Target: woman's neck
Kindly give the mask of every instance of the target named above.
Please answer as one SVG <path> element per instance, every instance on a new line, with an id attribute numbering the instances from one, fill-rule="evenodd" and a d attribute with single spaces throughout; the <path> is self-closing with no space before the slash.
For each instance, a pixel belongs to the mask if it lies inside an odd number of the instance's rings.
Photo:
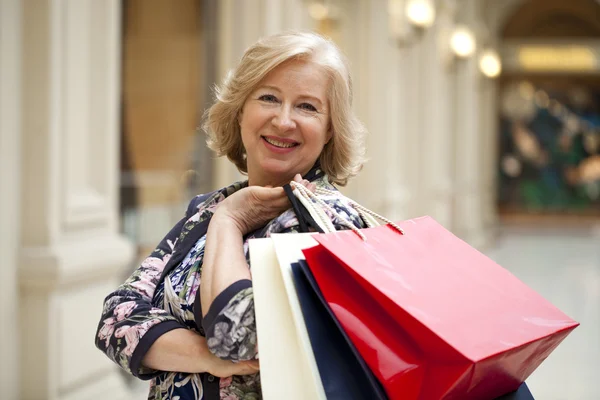
<path id="1" fill-rule="evenodd" d="M 308 171 L 300 171 L 294 172 L 290 175 L 283 175 L 264 174 L 261 170 L 259 174 L 257 171 L 248 170 L 248 186 L 261 186 L 280 187 L 290 183 L 294 178 L 294 176 L 299 172 L 304 179 L 304 175 L 308 173 Z"/>
<path id="2" fill-rule="evenodd" d="M 293 176 L 288 179 L 280 177 L 279 178 L 273 177 L 257 177 L 256 175 L 252 175 L 248 174 L 248 186 L 259 186 L 266 187 L 264 186 L 278 187 L 283 186 L 293 180 Z"/>

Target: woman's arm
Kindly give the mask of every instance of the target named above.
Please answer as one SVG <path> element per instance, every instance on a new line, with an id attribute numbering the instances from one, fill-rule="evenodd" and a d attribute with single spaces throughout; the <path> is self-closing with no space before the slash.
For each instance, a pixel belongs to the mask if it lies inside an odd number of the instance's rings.
<path id="1" fill-rule="evenodd" d="M 152 301 L 158 280 L 173 251 L 174 246 L 186 221 L 191 217 L 196 210 L 197 198 L 191 202 L 185 215 L 162 240 L 154 251 L 119 288 L 106 297 L 95 340 L 96 346 L 112 360 L 128 372 L 142 379 L 151 379 L 158 371 L 146 369 L 141 362 L 147 352 L 156 340 L 166 333 L 185 327 L 165 310 L 153 307 Z"/>
<path id="2" fill-rule="evenodd" d="M 254 304 L 249 269 L 243 249 L 243 236 L 261 227 L 291 206 L 282 188 L 248 187 L 235 193 L 223 201 L 213 216 L 208 229 L 202 273 L 200 296 L 202 323 L 207 339 L 208 348 L 214 354 L 223 359 L 234 360 L 249 360 L 255 358 L 257 353 L 256 327 L 254 313 Z"/>
<path id="3" fill-rule="evenodd" d="M 221 214 L 216 213 L 211 221 L 207 234 L 204 263 L 202 271 L 200 294 L 201 298 L 202 325 L 207 339 L 208 348 L 212 354 L 224 360 L 243 361 L 255 359 L 257 350 L 256 326 L 254 319 L 254 305 L 249 268 L 243 250 L 243 233 L 234 222 Z"/>
<path id="4" fill-rule="evenodd" d="M 269 221 L 284 212 L 290 205 L 283 188 L 265 188 L 257 186 L 251 186 L 234 193 L 221 203 L 212 218 L 208 228 L 204 259 L 202 268 L 201 291 L 202 317 L 207 315 L 215 299 L 231 286 L 240 281 L 250 280 L 250 273 L 243 250 L 243 236 L 248 233 L 263 226 Z"/>
<path id="5" fill-rule="evenodd" d="M 199 373 L 208 371 L 208 364 L 206 356 L 209 354 L 204 338 L 188 329 L 174 329 L 161 336 L 155 341 L 142 359 L 142 366 L 156 370 L 191 373 Z"/>
<path id="6" fill-rule="evenodd" d="M 236 282 L 251 279 L 250 271 L 243 250 L 243 233 L 235 222 L 224 214 L 217 212 L 213 217 L 208 228 L 202 273 L 201 286 L 201 292 L 202 315 L 205 317 L 216 297 Z"/>
<path id="7" fill-rule="evenodd" d="M 186 329 L 174 329 L 159 337 L 152 345 L 142 360 L 142 365 L 155 370 L 191 373 L 199 373 L 206 372 L 219 377 L 226 377 L 234 375 L 243 375 L 256 373 L 258 369 L 258 362 L 254 361 L 236 363 L 219 359 L 208 350 L 206 339 L 193 331 Z"/>

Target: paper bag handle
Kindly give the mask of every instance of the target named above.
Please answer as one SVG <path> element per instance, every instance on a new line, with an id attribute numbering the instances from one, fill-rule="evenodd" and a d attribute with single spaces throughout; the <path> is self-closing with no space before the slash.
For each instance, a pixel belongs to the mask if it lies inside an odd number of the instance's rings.
<path id="1" fill-rule="evenodd" d="M 311 222 L 319 225 L 323 232 L 335 232 L 335 228 L 327 215 L 324 211 L 326 209 L 340 221 L 344 225 L 351 229 L 364 240 L 367 240 L 363 233 L 352 223 L 344 218 L 328 204 L 318 197 L 318 194 L 325 195 L 343 196 L 341 193 L 318 187 L 314 193 L 301 184 L 293 181 L 287 186 L 291 189 L 286 189 L 286 193 L 291 201 L 297 216 L 300 222 L 301 216 L 296 209 L 301 207 L 296 200 L 299 200 L 311 218 Z M 357 203 L 348 197 L 344 196 L 353 208 L 354 208 L 369 227 L 379 226 L 377 219 L 384 222 L 392 227 L 401 234 L 405 233 L 400 227 L 390 220 L 376 213 Z"/>
<path id="2" fill-rule="evenodd" d="M 292 205 L 292 208 L 298 220 L 299 224 L 299 228 L 300 232 L 305 233 L 310 232 L 309 226 L 319 233 L 324 233 L 324 231 L 319 224 L 315 221 L 306 208 L 302 206 L 299 202 L 298 198 L 293 194 L 293 190 L 289 184 L 283 185 L 283 187 L 286 194 Z"/>

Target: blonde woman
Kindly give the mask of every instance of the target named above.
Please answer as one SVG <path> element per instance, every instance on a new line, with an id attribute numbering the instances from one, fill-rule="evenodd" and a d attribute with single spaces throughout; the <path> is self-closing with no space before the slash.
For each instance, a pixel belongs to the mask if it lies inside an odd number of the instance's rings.
<path id="1" fill-rule="evenodd" d="M 208 137 L 208 146 L 220 156 L 227 156 L 249 179 L 192 199 L 186 213 L 130 278 L 106 298 L 96 337 L 96 346 L 126 371 L 141 379 L 151 380 L 149 399 L 261 399 L 253 296 L 247 242 L 249 238 L 267 237 L 273 233 L 298 232 L 298 223 L 282 186 L 294 179 L 314 191 L 317 186 L 336 191 L 334 184 L 343 185 L 360 170 L 364 160 L 363 137 L 364 129 L 351 110 L 352 88 L 347 64 L 339 50 L 332 42 L 316 34 L 292 32 L 266 37 L 249 48 L 237 66 L 217 90 L 215 104 L 208 110 L 204 127 Z M 343 197 L 333 195 L 324 199 L 341 215 L 352 220 L 357 227 L 364 227 L 364 223 Z M 331 216 L 337 229 L 345 229 L 344 225 Z"/>

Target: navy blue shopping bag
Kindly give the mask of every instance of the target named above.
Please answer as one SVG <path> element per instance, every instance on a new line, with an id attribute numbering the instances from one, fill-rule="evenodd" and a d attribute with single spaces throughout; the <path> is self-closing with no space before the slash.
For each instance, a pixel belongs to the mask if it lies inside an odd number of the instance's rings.
<path id="1" fill-rule="evenodd" d="M 500 397 L 495 400 L 534 400 L 534 398 L 526 384 L 527 383 L 523 383 L 516 392 L 510 393 L 506 395 Z"/>
<path id="2" fill-rule="evenodd" d="M 313 351 L 326 395 L 328 400 L 381 400 L 388 399 L 382 387 L 351 342 L 324 299 L 308 266 L 303 259 L 291 265 L 295 286 Z"/>

